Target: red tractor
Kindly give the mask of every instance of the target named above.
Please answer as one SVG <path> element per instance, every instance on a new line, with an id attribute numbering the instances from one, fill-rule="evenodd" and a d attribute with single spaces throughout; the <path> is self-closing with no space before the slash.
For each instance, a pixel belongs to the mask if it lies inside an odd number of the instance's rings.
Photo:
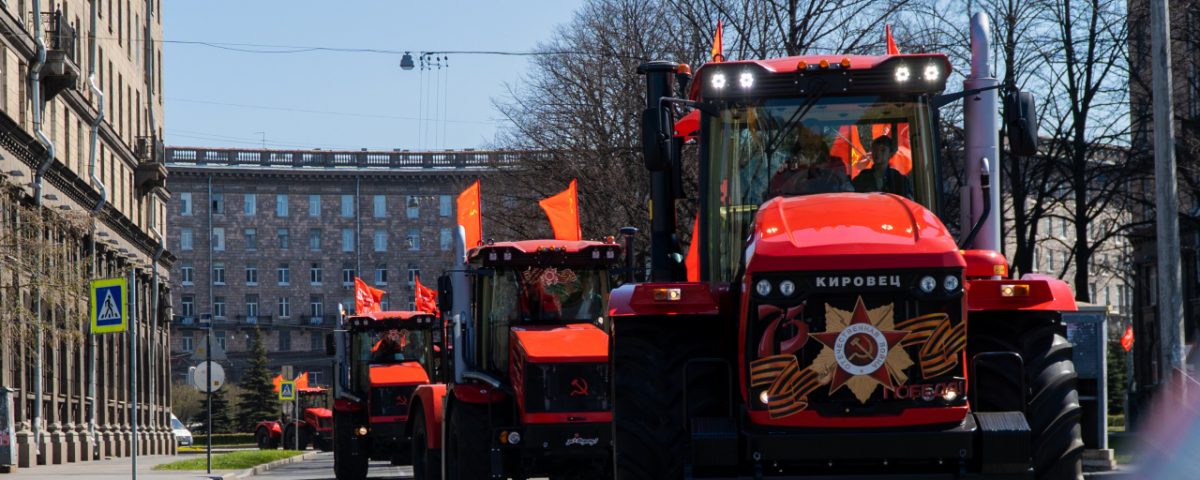
<path id="1" fill-rule="evenodd" d="M 282 422 L 271 420 L 259 422 L 255 429 L 255 439 L 259 449 L 277 449 L 281 444 L 288 450 L 305 450 L 309 443 L 322 451 L 329 451 L 333 448 L 332 437 L 333 417 L 329 407 L 328 390 L 322 387 L 301 388 L 297 391 L 302 416 L 299 421 L 292 421 L 284 414 Z"/>
<path id="2" fill-rule="evenodd" d="M 619 262 L 621 248 L 615 242 L 530 240 L 489 243 L 470 250 L 465 269 L 453 270 L 439 279 L 439 299 L 453 339 L 453 357 L 446 384 L 418 387 L 413 400 L 414 415 L 409 417 L 414 475 L 417 479 L 456 479 L 551 477 L 556 478 L 611 478 L 611 416 L 608 374 L 608 299 L 611 268 Z"/>
<path id="3" fill-rule="evenodd" d="M 694 73 L 669 61 L 642 64 L 649 98 L 643 120 L 644 158 L 652 184 L 651 269 L 649 283 L 623 285 L 611 295 L 615 469 L 620 479 L 821 477 L 851 474 L 856 478 L 1080 478 L 1081 439 L 1076 375 L 1060 312 L 1076 309 L 1069 285 L 1037 274 L 1011 279 L 999 243 L 997 90 L 1004 87 L 1009 151 L 1015 155 L 1035 155 L 1037 128 L 1032 98 L 989 77 L 987 17 L 977 14 L 972 23 L 972 70 L 961 93 L 942 95 L 951 66 L 942 54 L 816 55 L 705 64 Z M 962 235 L 956 238 L 943 222 L 947 169 L 938 142 L 940 106 L 964 98 L 966 178 L 961 180 Z M 698 282 L 686 282 L 675 213 L 683 161 L 681 145 L 693 138 L 699 147 Z"/>
<path id="4" fill-rule="evenodd" d="M 439 351 L 443 333 L 440 321 L 436 316 L 423 312 L 387 311 L 348 316 L 335 334 L 332 347 L 338 359 L 338 376 L 333 417 L 334 469 L 337 480 L 355 480 L 367 477 L 369 459 L 386 459 L 397 465 L 407 463 L 408 437 L 405 428 L 409 413 L 410 399 L 415 389 L 428 383 L 436 374 L 437 362 L 435 358 Z"/>

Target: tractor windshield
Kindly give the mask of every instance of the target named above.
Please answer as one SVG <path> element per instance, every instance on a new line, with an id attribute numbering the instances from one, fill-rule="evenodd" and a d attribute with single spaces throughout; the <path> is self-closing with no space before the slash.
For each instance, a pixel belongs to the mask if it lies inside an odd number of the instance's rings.
<path id="1" fill-rule="evenodd" d="M 608 269 L 552 267 L 531 267 L 523 270 L 506 269 L 496 271 L 495 275 L 484 277 L 481 287 L 482 327 L 486 333 L 483 357 L 488 359 L 489 366 L 497 370 L 507 368 L 509 328 L 516 325 L 542 324 L 591 323 L 607 331 Z"/>
<path id="2" fill-rule="evenodd" d="M 761 204 L 773 197 L 848 192 L 882 192 L 904 196 L 936 211 L 936 175 L 933 159 L 933 135 L 928 105 L 923 99 L 885 100 L 879 97 L 814 97 L 810 98 L 770 98 L 756 105 L 732 104 L 710 119 L 707 133 L 709 178 L 706 195 L 712 221 L 708 222 L 709 238 L 714 239 L 711 262 L 714 279 L 729 281 L 736 272 L 743 245 L 756 212 Z"/>
<path id="3" fill-rule="evenodd" d="M 359 331 L 354 333 L 354 340 L 356 344 L 354 349 L 364 363 L 375 364 L 389 364 L 415 361 L 425 365 L 430 355 L 430 332 L 422 329 L 401 329 Z"/>
<path id="4" fill-rule="evenodd" d="M 322 391 L 302 392 L 300 397 L 301 407 L 302 409 L 315 408 L 329 408 L 328 395 L 326 390 L 320 390 Z"/>

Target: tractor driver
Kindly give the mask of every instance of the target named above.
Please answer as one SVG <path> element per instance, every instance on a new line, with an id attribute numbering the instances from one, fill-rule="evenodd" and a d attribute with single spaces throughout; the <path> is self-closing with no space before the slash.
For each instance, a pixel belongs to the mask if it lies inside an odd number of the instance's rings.
<path id="1" fill-rule="evenodd" d="M 545 286 L 540 278 L 536 278 L 526 286 L 520 304 L 522 316 L 527 319 L 537 321 L 555 320 L 561 317 L 562 313 L 561 303 L 557 297 L 546 290 Z"/>
<path id="2" fill-rule="evenodd" d="M 910 199 L 914 197 L 911 180 L 890 165 L 890 160 L 896 153 L 895 140 L 885 134 L 875 138 L 871 145 L 872 167 L 868 170 L 864 170 L 853 179 L 853 184 L 855 192 L 882 192 L 896 194 Z"/>
<path id="3" fill-rule="evenodd" d="M 788 158 L 775 173 L 769 182 L 767 198 L 778 196 L 785 196 L 854 191 L 849 179 L 845 172 L 844 163 L 835 157 L 829 156 L 829 148 L 818 134 L 804 127 L 800 127 L 800 133 L 796 142 L 793 146 Z"/>
<path id="4" fill-rule="evenodd" d="M 397 353 L 401 358 L 406 358 L 409 351 L 408 332 L 407 330 L 400 331 L 393 329 L 387 331 L 380 340 L 375 343 L 371 350 L 371 363 L 390 363 L 399 359 Z"/>

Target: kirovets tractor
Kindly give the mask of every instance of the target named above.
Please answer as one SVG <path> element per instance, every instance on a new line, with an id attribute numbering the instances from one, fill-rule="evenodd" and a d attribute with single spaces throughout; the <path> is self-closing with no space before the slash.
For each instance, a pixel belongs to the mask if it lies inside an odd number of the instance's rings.
<path id="1" fill-rule="evenodd" d="M 811 477 L 858 475 L 867 478 L 1079 478 L 1082 447 L 1074 367 L 1060 312 L 1076 309 L 1068 284 L 1039 274 L 1011 279 L 999 243 L 997 97 L 1003 92 L 1009 151 L 1014 155 L 1035 155 L 1037 126 L 1031 97 L 990 78 L 988 18 L 977 14 L 972 21 L 972 70 L 961 93 L 943 94 L 951 64 L 942 54 L 820 55 L 709 63 L 695 70 L 664 61 L 641 65 L 647 84 L 647 107 L 642 118 L 645 161 L 652 189 L 650 280 L 617 288 L 611 295 L 615 469 L 619 479 Z M 959 236 L 946 226 L 948 169 L 939 144 L 939 107 L 963 100 L 966 142 Z M 675 209 L 683 186 L 681 144 L 690 139 L 698 145 L 698 282 L 685 282 Z"/>
<path id="2" fill-rule="evenodd" d="M 297 389 L 301 416 L 299 420 L 284 418 L 283 421 L 265 420 L 258 423 L 255 428 L 255 440 L 259 449 L 275 449 L 281 445 L 287 450 L 305 450 L 311 441 L 314 448 L 329 452 L 333 447 L 332 431 L 333 425 L 332 412 L 329 407 L 328 389 L 321 387 L 308 387 Z"/>

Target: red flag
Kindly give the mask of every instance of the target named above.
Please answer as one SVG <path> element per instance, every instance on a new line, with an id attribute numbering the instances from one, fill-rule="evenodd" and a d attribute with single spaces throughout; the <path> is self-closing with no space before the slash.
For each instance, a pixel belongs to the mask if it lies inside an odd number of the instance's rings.
<path id="1" fill-rule="evenodd" d="M 274 388 L 274 392 L 279 392 L 281 388 L 282 379 L 282 375 L 280 374 L 275 376 L 272 380 L 272 381 Z"/>
<path id="2" fill-rule="evenodd" d="M 359 315 L 368 313 L 381 311 L 381 305 L 382 297 L 386 292 L 369 286 L 359 278 L 355 276 L 355 313 Z"/>
<path id="3" fill-rule="evenodd" d="M 1133 347 L 1134 343 L 1134 335 L 1132 325 L 1128 325 L 1125 331 L 1122 335 L 1120 339 L 1120 343 L 1122 347 L 1126 352 L 1130 351 Z"/>
<path id="4" fill-rule="evenodd" d="M 308 372 L 305 372 L 296 377 L 295 382 L 295 389 L 297 390 L 309 388 L 309 376 Z"/>
<path id="5" fill-rule="evenodd" d="M 711 54 L 712 62 L 723 62 L 725 59 L 723 53 L 723 28 L 721 20 L 719 19 L 712 43 Z"/>
<path id="6" fill-rule="evenodd" d="M 417 311 L 431 313 L 436 315 L 440 314 L 437 305 L 437 292 L 430 288 L 423 286 L 420 281 L 418 276 L 414 276 L 414 304 Z"/>
<path id="7" fill-rule="evenodd" d="M 860 138 L 859 130 L 856 125 L 846 125 L 838 129 L 838 133 L 830 151 L 830 156 L 838 158 L 846 165 L 849 176 L 854 179 L 860 171 L 870 168 L 870 160 L 865 154 Z"/>
<path id="8" fill-rule="evenodd" d="M 482 238 L 482 223 L 480 205 L 480 182 L 479 179 L 457 196 L 457 223 L 465 229 L 465 249 L 471 249 L 478 245 Z"/>
<path id="9" fill-rule="evenodd" d="M 577 180 L 573 179 L 566 190 L 558 194 L 539 201 L 540 205 L 546 213 L 553 229 L 555 238 L 559 240 L 569 240 L 578 241 L 582 239 L 579 218 L 577 194 Z"/>
<path id="10" fill-rule="evenodd" d="M 901 174 L 908 175 L 912 169 L 911 146 L 909 136 L 909 127 L 907 122 L 897 124 L 897 131 L 894 135 L 891 131 L 891 126 L 886 124 L 876 124 L 872 125 L 872 140 L 886 134 L 896 142 L 896 153 L 891 157 L 890 162 L 891 166 Z"/>
<path id="11" fill-rule="evenodd" d="M 887 48 L 887 55 L 899 55 L 900 51 L 896 45 L 893 37 L 891 32 L 890 25 L 885 25 L 885 33 Z"/>
<path id="12" fill-rule="evenodd" d="M 699 214 L 697 214 L 694 222 L 688 251 L 685 259 L 686 273 L 688 282 L 700 282 L 700 265 L 699 242 Z"/>

